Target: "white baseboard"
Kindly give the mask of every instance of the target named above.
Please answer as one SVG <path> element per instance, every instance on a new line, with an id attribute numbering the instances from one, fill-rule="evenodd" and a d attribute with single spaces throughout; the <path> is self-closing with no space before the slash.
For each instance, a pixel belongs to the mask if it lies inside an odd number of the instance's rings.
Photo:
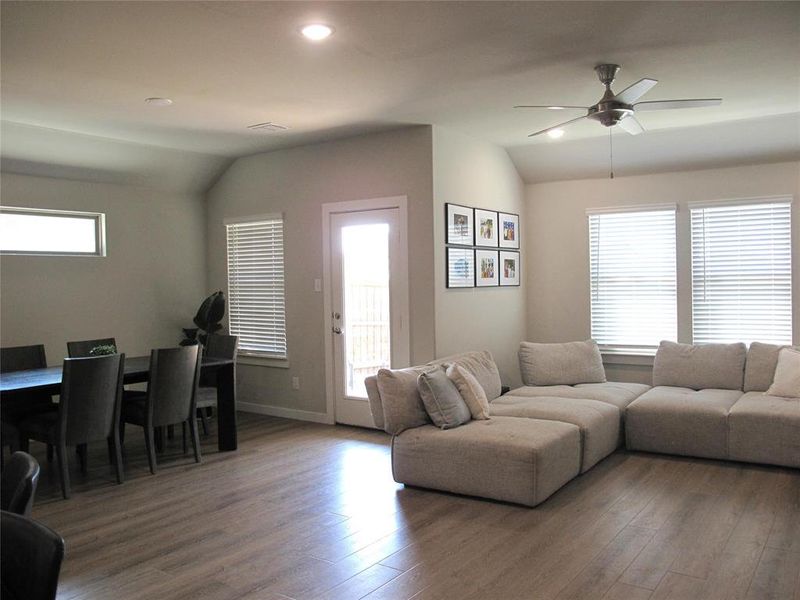
<path id="1" fill-rule="evenodd" d="M 305 421 L 327 424 L 332 424 L 333 422 L 326 413 L 294 409 L 257 403 L 237 401 L 237 410 L 247 412 L 291 419 Z"/>

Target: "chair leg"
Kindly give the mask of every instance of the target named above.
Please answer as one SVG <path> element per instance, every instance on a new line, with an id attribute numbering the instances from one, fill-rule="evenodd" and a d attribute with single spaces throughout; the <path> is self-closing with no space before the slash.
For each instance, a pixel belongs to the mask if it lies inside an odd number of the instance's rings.
<path id="1" fill-rule="evenodd" d="M 208 436 L 209 432 L 208 426 L 209 426 L 207 414 L 204 408 L 199 410 L 203 429 L 204 436 Z"/>
<path id="2" fill-rule="evenodd" d="M 189 420 L 189 426 L 191 433 L 195 462 L 200 464 L 201 460 L 199 434 L 196 417 L 195 419 L 193 415 Z"/>
<path id="3" fill-rule="evenodd" d="M 114 460 L 114 445 L 112 440 L 113 434 L 107 438 L 107 448 L 109 464 L 113 464 Z"/>
<path id="4" fill-rule="evenodd" d="M 66 499 L 70 498 L 70 487 L 67 458 L 68 456 L 65 444 L 62 442 L 56 446 L 56 453 L 61 479 L 62 496 Z"/>
<path id="5" fill-rule="evenodd" d="M 154 428 L 154 433 L 155 447 L 156 451 L 160 453 L 163 452 L 165 439 L 164 438 L 164 429 L 165 428 L 161 427 Z"/>
<path id="6" fill-rule="evenodd" d="M 118 485 L 124 483 L 124 475 L 121 445 L 119 437 L 119 430 L 117 428 L 109 438 L 109 449 L 114 452 L 115 457 L 114 461 L 117 481 Z"/>
<path id="7" fill-rule="evenodd" d="M 174 438 L 174 427 L 173 425 L 169 425 L 168 427 L 167 425 L 167 439 L 169 440 L 173 440 Z"/>
<path id="8" fill-rule="evenodd" d="M 54 446 L 51 444 L 47 444 L 47 450 L 46 454 L 48 462 L 52 462 L 54 458 Z"/>
<path id="9" fill-rule="evenodd" d="M 147 451 L 150 470 L 151 474 L 156 474 L 156 464 L 155 441 L 154 428 L 151 426 L 145 426 L 144 428 L 146 449 Z"/>
<path id="10" fill-rule="evenodd" d="M 76 452 L 79 458 L 81 472 L 86 475 L 88 471 L 88 448 L 87 444 L 80 444 L 76 446 Z"/>
<path id="11" fill-rule="evenodd" d="M 186 454 L 188 450 L 187 427 L 187 423 L 183 421 L 182 426 L 182 446 L 183 454 Z"/>

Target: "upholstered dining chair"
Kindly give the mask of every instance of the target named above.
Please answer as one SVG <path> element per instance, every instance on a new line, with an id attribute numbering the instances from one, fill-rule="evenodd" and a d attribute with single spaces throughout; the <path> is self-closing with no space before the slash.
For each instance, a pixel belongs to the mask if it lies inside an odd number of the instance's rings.
<path id="1" fill-rule="evenodd" d="M 204 434 L 208 436 L 208 416 L 207 412 L 217 406 L 216 373 L 213 372 L 201 375 L 197 399 L 197 410 L 202 422 Z M 238 337 L 233 335 L 211 334 L 207 338 L 205 356 L 235 360 L 238 347 Z"/>
<path id="2" fill-rule="evenodd" d="M 28 440 L 32 439 L 55 445 L 58 460 L 63 498 L 70 498 L 70 487 L 66 447 L 106 440 L 111 448 L 116 468 L 117 482 L 121 484 L 124 480 L 119 431 L 124 365 L 124 353 L 97 357 L 64 359 L 60 400 L 57 412 L 43 413 L 23 419 L 19 425 L 23 450 L 28 451 Z M 81 458 L 81 469 L 86 472 L 85 453 Z"/>
<path id="3" fill-rule="evenodd" d="M 29 517 L 32 507 L 40 471 L 39 465 L 35 458 L 24 452 L 15 452 L 4 469 L 0 481 L 0 509 L 24 516 Z"/>
<path id="4" fill-rule="evenodd" d="M 150 360 L 150 374 L 147 392 L 136 395 L 129 394 L 123 404 L 121 429 L 128 423 L 143 427 L 150 470 L 155 475 L 157 465 L 155 442 L 155 430 L 180 424 L 183 428 L 183 450 L 187 452 L 186 433 L 187 424 L 191 435 L 195 461 L 199 463 L 201 458 L 196 417 L 196 394 L 199 381 L 201 356 L 198 345 L 174 348 L 152 349 Z"/>
<path id="5" fill-rule="evenodd" d="M 116 343 L 115 338 L 104 338 L 91 340 L 75 341 L 67 342 L 68 356 L 71 358 L 78 358 L 89 357 L 92 349 L 98 346 L 112 346 L 116 347 Z"/>
<path id="6" fill-rule="evenodd" d="M 61 536 L 47 527 L 29 518 L 6 511 L 0 511 L 0 594 L 3 600 L 52 600 L 56 598 L 59 574 L 65 551 L 65 543 Z"/>

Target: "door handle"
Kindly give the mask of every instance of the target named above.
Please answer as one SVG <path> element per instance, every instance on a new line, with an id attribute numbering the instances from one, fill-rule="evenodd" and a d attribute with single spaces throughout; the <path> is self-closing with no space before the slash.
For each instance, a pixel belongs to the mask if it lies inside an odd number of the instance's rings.
<path id="1" fill-rule="evenodd" d="M 333 333 L 338 334 L 336 335 L 341 335 L 342 331 L 341 328 L 337 327 L 333 327 L 332 329 Z"/>

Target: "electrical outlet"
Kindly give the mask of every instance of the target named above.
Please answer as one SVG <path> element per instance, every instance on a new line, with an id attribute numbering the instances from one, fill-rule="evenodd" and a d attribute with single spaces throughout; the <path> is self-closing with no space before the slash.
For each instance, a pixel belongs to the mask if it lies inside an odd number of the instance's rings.
<path id="1" fill-rule="evenodd" d="M 292 387 L 295 391 L 300 389 L 300 378 L 296 376 L 292 376 Z"/>

